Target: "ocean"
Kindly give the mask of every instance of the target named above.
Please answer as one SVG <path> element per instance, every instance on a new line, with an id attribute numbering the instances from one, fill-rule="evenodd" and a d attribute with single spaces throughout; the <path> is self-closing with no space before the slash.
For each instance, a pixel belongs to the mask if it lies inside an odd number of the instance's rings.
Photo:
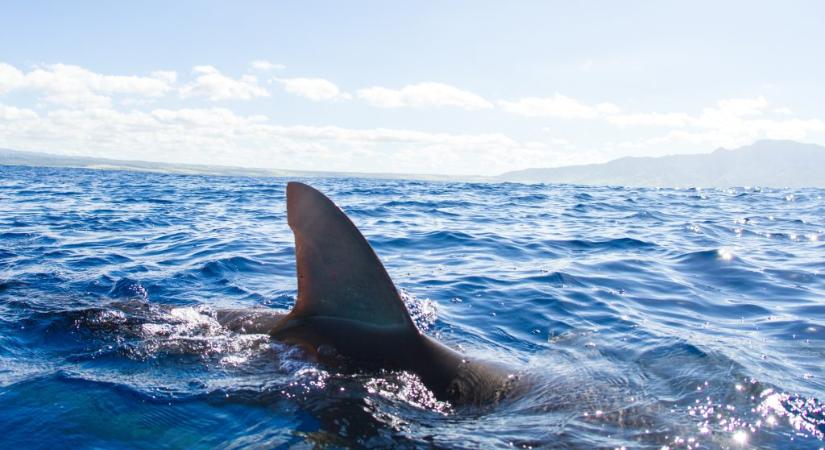
<path id="1" fill-rule="evenodd" d="M 823 448 L 825 436 L 825 190 L 736 187 L 728 189 L 667 189 L 550 185 L 484 184 L 354 179 L 300 179 L 327 194 L 350 216 L 380 256 L 422 332 L 475 358 L 502 362 L 531 381 L 528 392 L 495 405 L 465 406 L 439 401 L 411 374 L 388 371 L 339 373 L 305 359 L 299 350 L 261 335 L 236 335 L 222 328 L 215 320 L 215 309 L 255 307 L 289 310 L 296 295 L 293 237 L 285 219 L 285 179 L 178 175 L 75 169 L 0 166 L 0 448 L 536 448 Z"/>

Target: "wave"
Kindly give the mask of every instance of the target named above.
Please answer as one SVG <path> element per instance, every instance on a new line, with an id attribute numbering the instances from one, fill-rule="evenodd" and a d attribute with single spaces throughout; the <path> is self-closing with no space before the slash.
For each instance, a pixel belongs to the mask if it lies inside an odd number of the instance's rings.
<path id="1" fill-rule="evenodd" d="M 362 230 L 400 288 L 417 325 L 427 334 L 471 356 L 506 363 L 532 381 L 530 394 L 489 410 L 467 410 L 438 403 L 410 374 L 392 372 L 336 373 L 307 360 L 298 349 L 265 338 L 237 336 L 215 324 L 214 311 L 220 308 L 290 308 L 295 300 L 294 238 L 285 220 L 285 180 L 0 167 L 0 447 L 20 447 L 35 433 L 46 442 L 102 447 L 137 446 L 149 441 L 169 447 L 319 446 L 496 447 L 519 445 L 574 447 L 648 447 L 733 446 L 745 438 L 749 447 L 822 447 L 823 360 L 825 276 L 825 207 L 822 190 L 752 189 L 644 189 L 594 186 L 411 182 L 402 180 L 316 179 L 309 181 L 329 194 Z"/>

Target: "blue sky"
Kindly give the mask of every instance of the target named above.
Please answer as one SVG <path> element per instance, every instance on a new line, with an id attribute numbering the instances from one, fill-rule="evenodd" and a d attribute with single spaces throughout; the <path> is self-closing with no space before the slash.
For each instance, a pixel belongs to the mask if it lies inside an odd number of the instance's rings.
<path id="1" fill-rule="evenodd" d="M 816 2 L 205 2 L 5 2 L 0 15 L 0 147 L 119 158 L 293 169 L 470 174 L 494 174 L 513 169 L 599 162 L 617 157 L 707 152 L 719 147 L 735 147 L 765 138 L 785 138 L 825 144 L 825 5 Z"/>

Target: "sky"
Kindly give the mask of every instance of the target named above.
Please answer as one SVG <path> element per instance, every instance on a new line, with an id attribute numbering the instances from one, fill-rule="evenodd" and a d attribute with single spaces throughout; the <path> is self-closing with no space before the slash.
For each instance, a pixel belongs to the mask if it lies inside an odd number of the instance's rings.
<path id="1" fill-rule="evenodd" d="M 0 2 L 0 148 L 123 159 L 302 170 L 490 175 L 518 169 L 604 162 L 618 157 L 697 153 L 742 146 L 761 139 L 789 139 L 825 145 L 825 2 L 695 1 L 564 1 L 276 2 L 272 1 Z"/>

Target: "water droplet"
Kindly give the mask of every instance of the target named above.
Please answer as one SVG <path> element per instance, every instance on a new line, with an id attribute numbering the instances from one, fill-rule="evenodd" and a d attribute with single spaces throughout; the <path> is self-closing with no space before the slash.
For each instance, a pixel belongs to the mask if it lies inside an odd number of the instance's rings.
<path id="1" fill-rule="evenodd" d="M 728 248 L 722 247 L 724 248 L 720 248 L 717 252 L 719 256 L 722 260 L 729 261 L 733 259 L 734 255 L 732 251 Z"/>
<path id="2" fill-rule="evenodd" d="M 733 436 L 733 440 L 737 443 L 741 445 L 743 445 L 747 442 L 748 438 L 748 434 L 743 430 L 738 430 L 740 431 L 735 432 Z"/>

